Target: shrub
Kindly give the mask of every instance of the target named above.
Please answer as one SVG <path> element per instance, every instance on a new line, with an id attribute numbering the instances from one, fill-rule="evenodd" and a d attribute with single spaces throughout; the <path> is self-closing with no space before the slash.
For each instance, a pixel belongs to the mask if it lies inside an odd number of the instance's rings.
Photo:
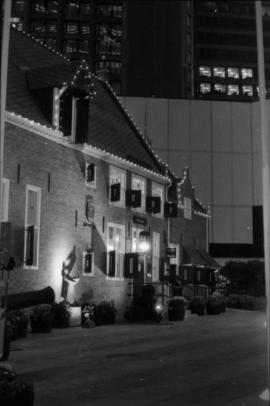
<path id="1" fill-rule="evenodd" d="M 114 305 L 113 301 L 107 302 L 108 301 L 103 301 L 97 305 L 94 305 L 93 310 L 93 312 L 91 316 L 90 316 L 92 321 L 93 320 L 96 325 L 109 324 L 113 324 L 115 323 L 116 313 L 116 309 Z"/>
<path id="2" fill-rule="evenodd" d="M 256 297 L 248 295 L 247 295 L 232 294 L 228 296 L 227 305 L 228 307 L 242 309 L 248 310 L 252 310 L 265 311 L 266 307 L 266 301 L 265 297 Z"/>
<path id="3" fill-rule="evenodd" d="M 176 298 L 170 299 L 168 303 L 168 317 L 170 321 L 180 321 L 184 320 L 185 316 L 185 311 L 186 299 L 182 297 L 178 297 Z"/>
<path id="4" fill-rule="evenodd" d="M 220 313 L 225 311 L 226 309 L 226 305 L 225 298 L 219 292 L 215 292 L 210 296 L 209 296 L 206 302 L 206 310 L 207 314 L 211 315 L 216 314 L 220 314 Z"/>
<path id="5" fill-rule="evenodd" d="M 14 372 L 7 369 L 3 367 L 0 367 L 0 402 L 1 406 L 32 406 L 34 403 L 34 392 L 33 385 L 22 382 L 18 380 L 16 375 Z"/>
<path id="6" fill-rule="evenodd" d="M 40 305 L 36 307 L 35 307 L 32 312 L 30 316 L 30 318 L 32 333 L 46 333 L 51 331 L 52 327 L 52 319 L 53 319 L 51 311 L 51 305 Z"/>
<path id="7" fill-rule="evenodd" d="M 65 301 L 62 302 L 53 304 L 51 309 L 53 318 L 52 324 L 53 328 L 66 328 L 70 326 L 70 314 L 68 310 L 69 306 Z"/>
<path id="8" fill-rule="evenodd" d="M 15 339 L 26 337 L 27 333 L 28 325 L 28 318 L 24 312 L 20 310 L 15 310 L 17 311 L 9 311 L 7 314 L 6 320 L 7 326 L 10 330 L 11 340 L 17 340 Z"/>
<path id="9" fill-rule="evenodd" d="M 192 314 L 204 315 L 205 313 L 205 309 L 206 301 L 204 297 L 200 296 L 196 296 L 195 299 L 192 300 L 189 306 L 190 310 Z"/>

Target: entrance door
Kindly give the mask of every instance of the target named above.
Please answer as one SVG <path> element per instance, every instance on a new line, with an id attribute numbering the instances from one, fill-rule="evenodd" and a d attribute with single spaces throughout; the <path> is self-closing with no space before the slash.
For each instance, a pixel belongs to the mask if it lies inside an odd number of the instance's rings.
<path id="1" fill-rule="evenodd" d="M 142 230 L 143 229 L 134 228 L 133 226 L 132 231 L 132 252 L 134 252 L 139 253 L 138 275 L 137 282 L 139 282 L 144 283 L 145 279 L 145 261 L 145 255 L 142 255 L 140 252 L 139 247 L 139 239 L 140 233 Z"/>

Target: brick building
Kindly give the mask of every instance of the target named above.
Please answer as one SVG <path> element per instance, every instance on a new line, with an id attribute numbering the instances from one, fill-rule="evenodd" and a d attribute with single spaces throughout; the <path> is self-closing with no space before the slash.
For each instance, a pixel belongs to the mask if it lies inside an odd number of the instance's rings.
<path id="1" fill-rule="evenodd" d="M 188 275 L 184 271 L 180 276 L 180 265 L 202 266 L 206 269 L 215 269 L 207 252 L 207 238 L 208 218 L 207 211 L 197 200 L 186 168 L 181 179 L 177 178 L 157 156 L 148 141 L 139 131 L 108 84 L 90 73 L 87 62 L 72 62 L 58 53 L 51 51 L 29 36 L 12 29 L 10 44 L 4 162 L 2 229 L 2 242 L 16 258 L 16 269 L 11 273 L 10 292 L 16 292 L 41 289 L 49 285 L 55 290 L 57 300 L 64 298 L 70 301 L 89 301 L 114 300 L 117 309 L 123 309 L 139 286 L 146 283 L 153 283 L 158 291 L 169 294 L 169 275 L 177 274 L 188 282 Z M 199 284 L 207 282 L 197 275 Z M 173 248 L 171 260 L 168 248 Z"/>

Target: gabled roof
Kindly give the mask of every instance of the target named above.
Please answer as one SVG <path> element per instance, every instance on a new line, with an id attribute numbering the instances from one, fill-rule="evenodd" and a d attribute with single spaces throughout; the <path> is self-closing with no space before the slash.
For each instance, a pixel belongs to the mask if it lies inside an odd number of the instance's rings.
<path id="1" fill-rule="evenodd" d="M 87 71 L 88 67 L 86 63 L 82 63 L 80 67 L 66 58 L 44 46 L 37 40 L 12 28 L 10 38 L 9 68 L 8 77 L 7 110 L 39 123 L 52 127 L 52 125 L 43 114 L 32 95 L 32 90 L 60 87 L 66 84 L 74 86 L 74 79 L 80 69 Z M 102 81 L 88 72 L 95 90 L 96 94 L 90 104 L 88 144 L 101 149 L 158 173 L 165 175 L 165 165 L 155 154 L 148 143 L 136 128 L 134 124 L 122 107 L 119 101 L 108 84 Z"/>

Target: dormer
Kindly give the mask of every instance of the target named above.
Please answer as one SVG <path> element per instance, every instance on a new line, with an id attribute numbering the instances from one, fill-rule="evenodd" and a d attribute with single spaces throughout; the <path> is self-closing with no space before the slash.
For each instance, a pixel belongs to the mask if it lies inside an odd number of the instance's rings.
<path id="1" fill-rule="evenodd" d="M 53 100 L 52 121 L 52 125 L 57 129 L 63 132 L 63 135 L 71 137 L 71 141 L 75 143 L 82 143 L 87 142 L 88 135 L 89 107 L 90 95 L 80 89 L 64 86 L 61 88 L 54 87 L 53 92 Z"/>

